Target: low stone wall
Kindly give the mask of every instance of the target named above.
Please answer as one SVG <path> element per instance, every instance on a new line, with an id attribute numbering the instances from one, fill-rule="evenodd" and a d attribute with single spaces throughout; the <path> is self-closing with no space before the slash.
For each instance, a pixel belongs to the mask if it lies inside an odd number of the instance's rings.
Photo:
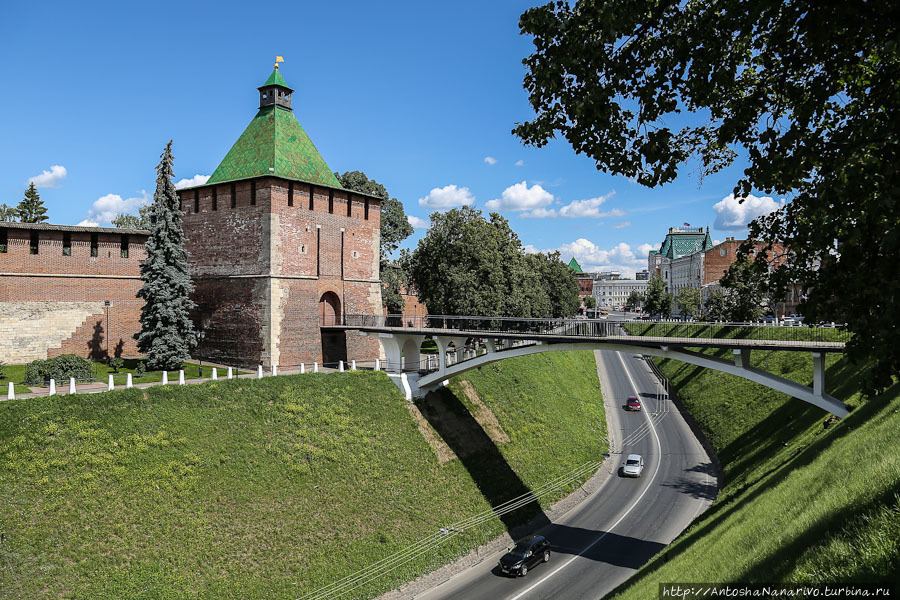
<path id="1" fill-rule="evenodd" d="M 48 358 L 48 353 L 55 349 L 60 349 L 67 340 L 93 315 L 102 314 L 104 310 L 103 302 L 0 302 L 0 360 L 8 364 L 22 364 L 35 360 Z"/>

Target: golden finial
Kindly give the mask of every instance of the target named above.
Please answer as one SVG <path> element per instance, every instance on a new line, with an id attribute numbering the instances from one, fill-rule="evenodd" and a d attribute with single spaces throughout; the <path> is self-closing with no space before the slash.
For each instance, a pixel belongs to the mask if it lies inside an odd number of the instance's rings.
<path id="1" fill-rule="evenodd" d="M 282 56 L 276 56 L 274 67 L 277 71 L 279 67 L 279 63 L 285 62 Z"/>

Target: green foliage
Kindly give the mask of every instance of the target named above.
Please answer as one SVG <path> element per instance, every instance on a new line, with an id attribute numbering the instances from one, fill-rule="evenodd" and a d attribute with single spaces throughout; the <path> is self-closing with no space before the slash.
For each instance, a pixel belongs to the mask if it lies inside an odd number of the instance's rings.
<path id="1" fill-rule="evenodd" d="M 113 370 L 114 373 L 118 373 L 120 369 L 124 366 L 125 362 L 123 358 L 119 357 L 114 357 L 109 360 L 109 365 Z"/>
<path id="2" fill-rule="evenodd" d="M 704 319 L 708 321 L 729 321 L 730 309 L 728 299 L 722 289 L 716 288 L 708 295 L 704 304 Z"/>
<path id="3" fill-rule="evenodd" d="M 827 355 L 827 391 L 855 407 L 850 416 L 834 423 L 823 410 L 739 378 L 671 360 L 656 361 L 714 447 L 725 473 L 725 484 L 713 506 L 671 545 L 618 590 L 615 598 L 640 599 L 657 594 L 658 583 L 683 578 L 693 581 L 756 581 L 801 583 L 895 582 L 900 551 L 900 506 L 900 455 L 895 450 L 896 431 L 900 425 L 900 385 L 896 384 L 880 397 L 866 398 L 860 393 L 869 367 L 857 368 L 845 357 Z M 754 351 L 752 365 L 809 386 L 813 377 L 811 357 L 799 353 Z"/>
<path id="4" fill-rule="evenodd" d="M 700 289 L 692 287 L 685 287 L 678 291 L 674 299 L 679 309 L 679 314 L 689 316 L 696 314 L 700 304 Z"/>
<path id="5" fill-rule="evenodd" d="M 6 378 L 6 367 L 7 367 L 6 363 L 1 360 L 0 361 L 0 379 L 2 379 Z"/>
<path id="6" fill-rule="evenodd" d="M 135 215 L 124 213 L 119 213 L 112 219 L 111 224 L 117 228 L 136 229 L 141 229 L 150 230 L 150 205 L 139 206 L 139 215 Z"/>
<path id="7" fill-rule="evenodd" d="M 490 505 L 459 459 L 442 464 L 415 424 L 404 398 L 384 373 L 361 372 L 224 380 L 197 385 L 126 389 L 107 393 L 0 402 L 0 492 L 5 537 L 0 587 L 8 597 L 161 598 L 293 598 L 321 587 L 432 535 L 439 527 L 490 510 Z M 573 354 L 566 358 L 525 357 L 505 375 L 495 374 L 481 395 L 487 405 L 500 407 L 515 396 L 516 379 L 543 389 L 496 418 L 510 439 L 492 453 L 504 456 L 514 475 L 533 488 L 566 474 L 573 462 L 598 460 L 606 450 L 603 412 L 590 353 Z M 506 531 L 498 518 L 434 548 L 353 597 L 374 597 L 460 556 Z"/>
<path id="8" fill-rule="evenodd" d="M 33 182 L 31 182 L 25 193 L 23 199 L 15 209 L 21 223 L 39 223 L 47 220 L 47 211 Z"/>
<path id="9" fill-rule="evenodd" d="M 13 222 L 17 220 L 18 216 L 18 209 L 15 207 L 11 207 L 4 203 L 0 205 L 0 222 Z"/>
<path id="10" fill-rule="evenodd" d="M 58 382 L 66 381 L 70 378 L 81 379 L 91 379 L 93 375 L 91 362 L 74 354 L 66 354 L 46 360 L 36 360 L 26 365 L 24 381 L 26 384 L 39 385 L 52 378 Z"/>
<path id="11" fill-rule="evenodd" d="M 142 361 L 136 365 L 135 370 L 135 375 L 138 377 L 142 377 L 144 376 L 146 372 L 146 368 L 145 363 Z"/>
<path id="12" fill-rule="evenodd" d="M 764 275 L 782 295 L 795 282 L 809 293 L 800 310 L 808 319 L 847 322 L 856 335 L 847 351 L 860 362 L 874 361 L 878 367 L 869 371 L 871 389 L 884 389 L 900 369 L 900 344 L 894 343 L 900 320 L 900 278 L 896 277 L 900 242 L 900 170 L 894 168 L 900 156 L 900 53 L 895 0 L 854 0 L 836 3 L 759 0 L 751 6 L 738 0 L 715 2 L 610 2 L 606 0 L 582 0 L 573 6 L 563 1 L 529 9 L 520 18 L 521 33 L 534 36 L 535 52 L 524 61 L 527 69 L 524 83 L 537 116 L 513 130 L 523 141 L 540 147 L 560 133 L 576 151 L 592 157 L 599 168 L 652 187 L 674 180 L 684 164 L 698 165 L 702 176 L 722 170 L 739 156 L 748 163 L 732 192 L 739 198 L 756 191 L 792 199 L 782 209 L 754 221 L 741 254 L 750 255 L 755 242 L 784 244 L 789 250 L 780 267 Z M 763 267 L 770 258 L 760 251 L 754 260 Z M 680 118 L 687 111 L 699 113 L 697 120 Z"/>
<path id="13" fill-rule="evenodd" d="M 671 315 L 673 307 L 673 296 L 666 288 L 661 277 L 656 273 L 650 280 L 645 297 L 644 306 L 644 313 L 651 315 L 658 315 L 663 317 L 667 317 Z"/>
<path id="14" fill-rule="evenodd" d="M 181 220 L 183 214 L 180 209 L 180 203 L 172 179 L 173 158 L 171 140 L 167 145 L 157 168 L 157 185 L 150 211 L 150 235 L 145 245 L 147 256 L 141 263 L 141 278 L 144 283 L 136 296 L 147 301 L 140 312 L 141 330 L 136 336 L 139 350 L 148 355 L 148 367 L 153 370 L 162 369 L 177 369 L 182 362 L 190 357 L 191 350 L 196 344 L 193 325 L 188 313 L 196 306 L 189 296 L 194 289 L 190 278 Z"/>
<path id="15" fill-rule="evenodd" d="M 591 296 L 586 296 L 584 299 L 584 303 L 586 308 L 590 310 L 595 308 L 597 303 L 595 297 Z"/>
<path id="16" fill-rule="evenodd" d="M 493 212 L 487 221 L 480 211 L 469 207 L 431 214 L 431 226 L 409 259 L 409 274 L 420 299 L 432 314 L 528 317 L 572 316 L 579 305 L 577 283 L 573 275 L 559 259 L 559 253 L 525 255 L 519 239 L 505 218 Z"/>
<path id="17" fill-rule="evenodd" d="M 408 289 L 409 284 L 407 275 L 404 269 L 400 266 L 396 264 L 388 264 L 383 266 L 381 270 L 382 292 L 382 302 L 388 314 L 402 314 L 405 305 L 405 301 L 402 295 L 403 291 Z"/>
<path id="18" fill-rule="evenodd" d="M 642 293 L 637 290 L 632 290 L 629 295 L 626 301 L 625 305 L 628 310 L 632 310 L 635 308 L 643 305 L 645 301 L 645 297 L 643 293 Z"/>
<path id="19" fill-rule="evenodd" d="M 765 270 L 761 271 L 760 263 L 752 262 L 746 258 L 740 258 L 733 263 L 720 281 L 721 286 L 726 289 L 726 294 L 729 319 L 733 321 L 755 321 L 762 317 L 763 311 L 763 301 L 765 297 Z"/>

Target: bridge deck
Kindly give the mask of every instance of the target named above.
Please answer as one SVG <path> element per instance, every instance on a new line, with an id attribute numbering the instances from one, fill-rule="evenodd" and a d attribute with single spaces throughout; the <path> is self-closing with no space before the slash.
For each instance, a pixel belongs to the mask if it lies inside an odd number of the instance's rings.
<path id="1" fill-rule="evenodd" d="M 573 343 L 624 344 L 632 346 L 659 347 L 665 346 L 675 348 L 689 347 L 698 348 L 770 350 L 824 352 L 844 352 L 845 342 L 783 340 L 771 339 L 683 337 L 668 337 L 612 334 L 603 336 L 569 335 L 557 333 L 522 333 L 507 331 L 493 331 L 424 327 L 401 327 L 354 325 L 322 325 L 321 329 L 326 331 L 353 330 L 371 333 L 381 333 L 405 335 L 443 336 L 545 341 L 549 343 Z"/>

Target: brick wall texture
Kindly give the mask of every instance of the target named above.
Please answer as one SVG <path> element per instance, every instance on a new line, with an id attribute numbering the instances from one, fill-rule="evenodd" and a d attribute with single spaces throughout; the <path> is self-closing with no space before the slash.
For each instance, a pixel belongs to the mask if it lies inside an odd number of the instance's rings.
<path id="1" fill-rule="evenodd" d="M 353 193 L 269 177 L 199 187 L 182 191 L 183 222 L 197 308 L 192 318 L 206 333 L 201 350 L 205 359 L 230 365 L 294 366 L 301 363 L 374 360 L 381 353 L 377 340 L 354 332 L 329 334 L 323 339 L 319 322 L 334 322 L 344 313 L 382 314 L 379 268 L 380 207 L 378 200 Z M 40 230 L 38 254 L 31 253 L 31 230 L 7 228 L 7 251 L 0 254 L 0 335 L 0 360 L 13 364 L 68 352 L 99 359 L 109 355 L 138 356 L 134 334 L 140 330 L 139 317 L 143 302 L 134 296 L 141 286 L 138 263 L 143 259 L 146 236 L 128 235 L 128 254 L 122 252 L 122 236 L 113 230 L 97 233 L 97 256 L 92 256 L 90 232 L 70 232 L 70 255 L 63 255 L 63 231 Z"/>

